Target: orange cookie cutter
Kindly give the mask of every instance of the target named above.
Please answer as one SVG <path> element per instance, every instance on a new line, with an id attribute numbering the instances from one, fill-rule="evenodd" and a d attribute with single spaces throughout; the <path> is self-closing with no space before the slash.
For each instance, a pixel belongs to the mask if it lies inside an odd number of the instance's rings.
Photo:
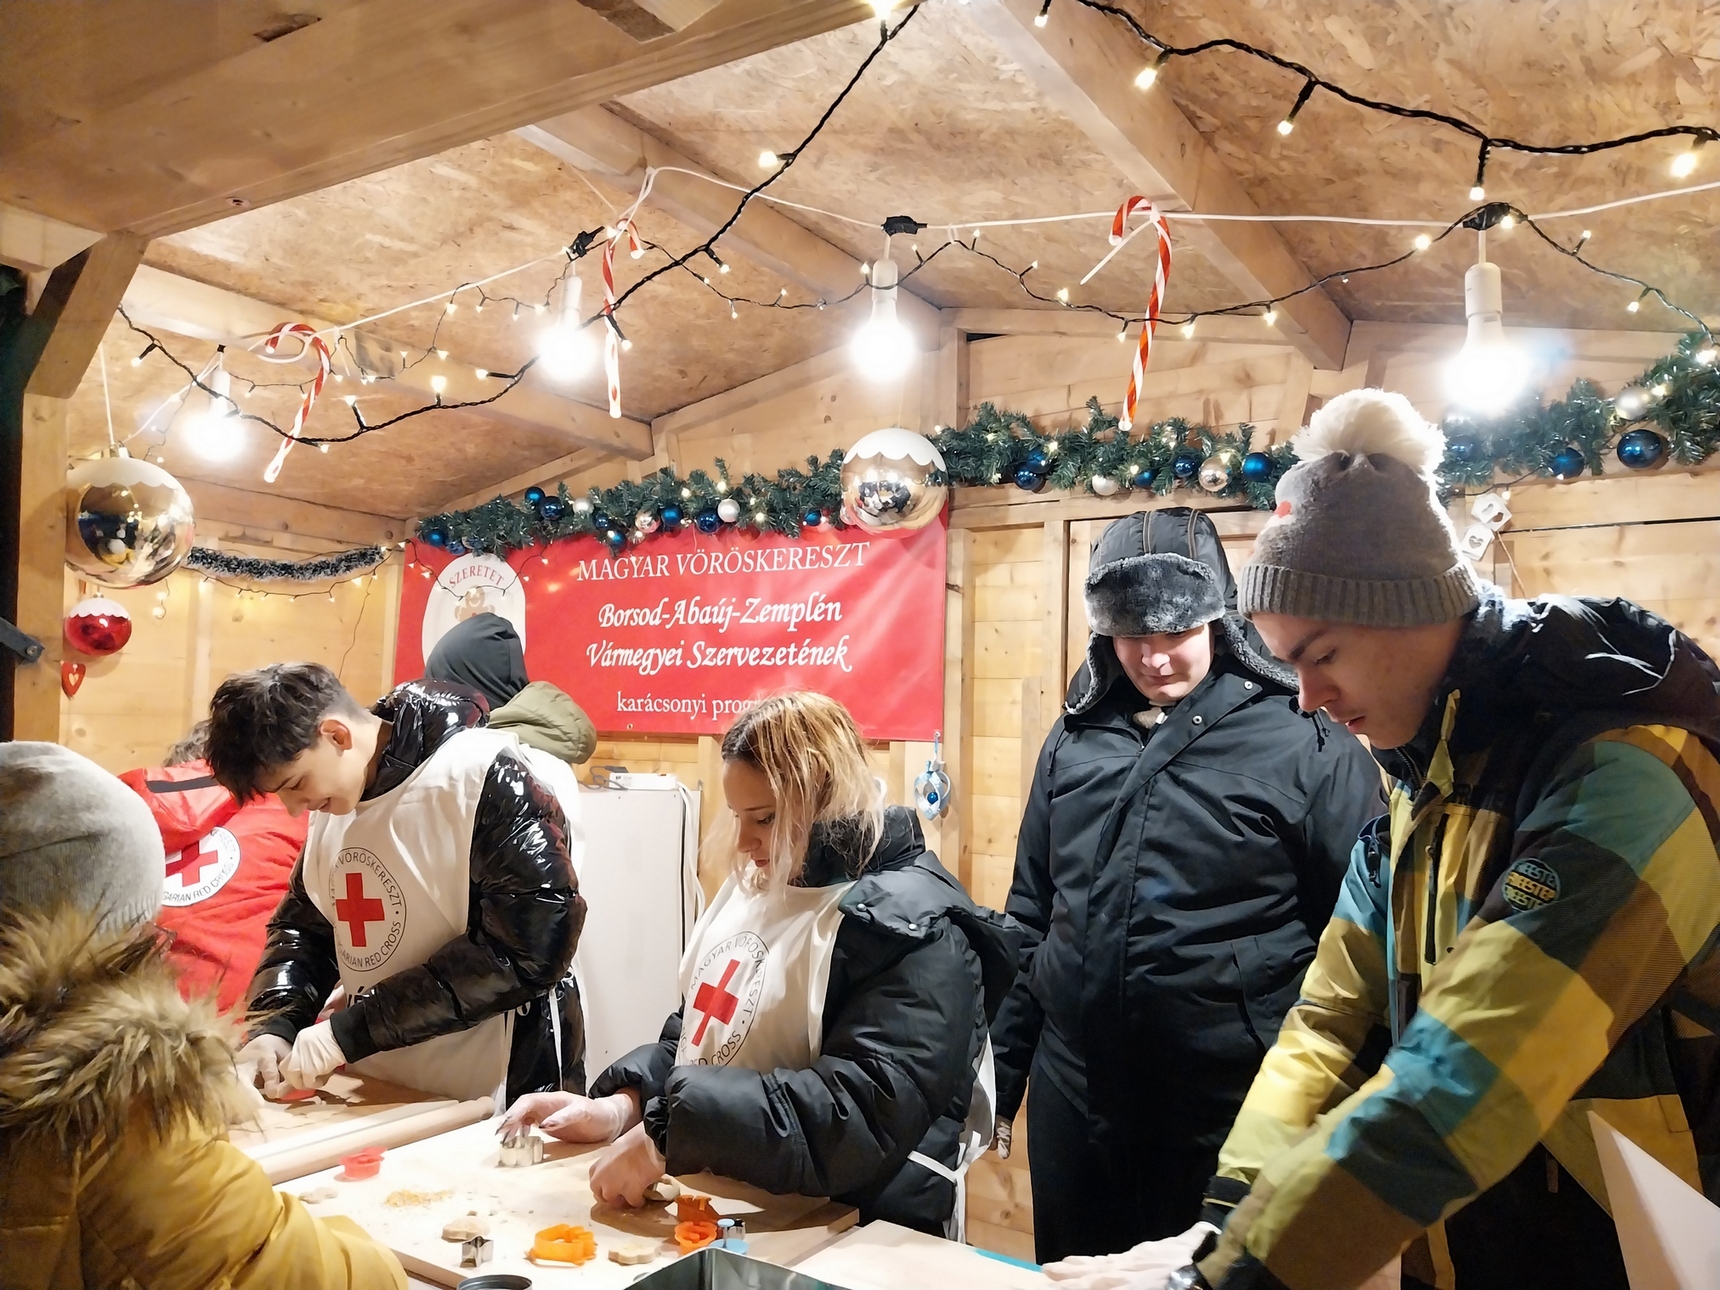
<path id="1" fill-rule="evenodd" d="M 674 1238 L 682 1254 L 686 1255 L 710 1245 L 716 1241 L 719 1230 L 715 1222 L 700 1220 L 678 1222 L 674 1229 Z"/>
<path id="2" fill-rule="evenodd" d="M 597 1250 L 594 1234 L 587 1228 L 566 1224 L 560 1224 L 537 1232 L 528 1257 L 535 1261 L 551 1262 L 579 1266 L 595 1258 Z"/>
<path id="3" fill-rule="evenodd" d="M 705 1222 L 713 1224 L 717 1223 L 720 1217 L 714 1209 L 708 1196 L 689 1193 L 684 1193 L 675 1200 L 677 1220 L 681 1222 Z"/>

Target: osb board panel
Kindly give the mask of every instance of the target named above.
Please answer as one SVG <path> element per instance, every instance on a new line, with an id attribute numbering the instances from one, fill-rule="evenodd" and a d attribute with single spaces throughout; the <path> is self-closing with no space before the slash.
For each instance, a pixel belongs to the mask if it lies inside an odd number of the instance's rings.
<path id="1" fill-rule="evenodd" d="M 211 461 L 200 454 L 186 423 L 208 407 L 208 397 L 192 390 L 180 404 L 168 402 L 187 385 L 188 376 L 158 351 L 132 366 L 147 342 L 116 315 L 68 410 L 70 450 L 74 456 L 94 456 L 108 444 L 108 409 L 104 402 L 103 361 L 115 435 L 136 455 L 158 459 L 175 475 L 366 513 L 402 517 L 425 513 L 428 504 L 566 453 L 569 441 L 548 431 L 538 433 L 460 412 L 439 411 L 329 447 L 326 453 L 304 446 L 292 449 L 275 484 L 264 484 L 263 473 L 282 439 L 265 426 L 244 421 L 229 431 L 244 445 L 232 461 Z M 228 350 L 227 367 L 233 375 L 232 394 L 243 410 L 289 429 L 301 397 L 296 385 L 252 389 L 247 382 L 276 383 L 306 379 L 309 367 L 270 365 L 243 351 Z M 357 427 L 340 396 L 355 385 L 327 383 L 305 430 L 314 437 L 347 435 Z M 376 393 L 373 386 L 362 398 L 365 418 L 373 422 L 423 404 L 411 394 Z M 157 332 L 177 358 L 199 371 L 215 351 L 213 343 Z"/>
<path id="2" fill-rule="evenodd" d="M 1720 86 L 1720 11 L 1675 0 L 1632 0 L 1551 5 L 1459 5 L 1409 0 L 1390 6 L 1358 0 L 1316 6 L 1263 5 L 1254 0 L 1167 0 L 1153 6 L 1145 24 L 1157 36 L 1181 46 L 1223 35 L 1263 46 L 1368 97 L 1452 113 L 1499 135 L 1556 144 L 1612 137 L 1680 122 L 1709 123 Z M 1319 92 L 1308 102 L 1287 138 L 1275 129 L 1299 87 L 1295 75 L 1222 50 L 1169 64 L 1154 91 L 1170 93 L 1264 211 L 1453 220 L 1465 212 L 1476 165 L 1476 145 L 1447 127 L 1369 112 Z M 1570 245 L 1584 227 L 1594 231 L 1585 253 L 1597 263 L 1667 287 L 1682 304 L 1699 312 L 1720 290 L 1720 269 L 1709 252 L 1712 196 L 1702 194 L 1549 223 L 1548 232 Z M 1521 227 L 1489 238 L 1489 257 L 1502 265 L 1506 319 L 1543 325 L 1667 328 L 1676 317 L 1655 303 L 1626 314 L 1636 289 L 1589 273 Z M 1658 141 L 1595 156 L 1540 158 L 1495 151 L 1488 167 L 1487 196 L 1535 213 L 1586 206 L 1609 198 L 1676 187 L 1666 164 L 1682 143 Z M 1462 322 L 1462 273 L 1474 258 L 1474 236 L 1461 233 L 1399 267 L 1327 284 L 1327 292 L 1352 318 Z M 1293 253 L 1315 275 L 1387 259 L 1409 249 L 1414 229 L 1284 223 L 1278 229 Z M 1117 39 L 1134 40 L 1119 23 Z"/>
<path id="3" fill-rule="evenodd" d="M 632 198 L 584 176 L 514 135 L 503 135 L 164 239 L 151 246 L 148 263 L 341 323 L 391 308 L 556 252 L 581 232 L 606 225 Z M 741 320 L 692 273 L 676 270 L 643 289 L 618 315 L 633 346 L 622 358 L 623 409 L 630 416 L 650 418 L 838 346 L 865 300 L 847 309 L 771 310 L 742 307 Z M 515 323 L 511 306 L 492 305 L 478 314 L 475 295 L 465 295 L 452 316 L 437 302 L 394 315 L 377 325 L 380 332 L 414 347 L 436 343 L 464 361 L 495 371 L 512 370 L 535 352 L 533 338 L 544 322 L 526 309 Z M 789 302 L 806 301 L 806 293 L 735 256 L 719 284 L 728 295 L 771 303 L 787 285 Z M 649 206 L 637 216 L 642 237 L 679 254 L 703 239 Z M 490 293 L 541 302 L 562 266 L 554 260 L 489 286 Z M 641 261 L 618 255 L 615 270 L 620 291 L 666 261 L 664 253 L 650 250 Z M 602 303 L 597 256 L 581 261 L 586 315 Z M 594 405 L 606 401 L 600 367 L 566 391 Z M 700 268 L 718 281 L 714 263 Z"/>
<path id="4" fill-rule="evenodd" d="M 1123 177 L 1080 131 L 1051 108 L 1030 78 L 1005 58 L 959 5 L 924 5 L 911 24 L 879 57 L 812 146 L 771 190 L 775 195 L 843 214 L 863 226 L 793 211 L 791 216 L 861 259 L 876 258 L 882 242 L 876 229 L 888 215 L 909 214 L 930 226 L 916 238 L 923 255 L 948 240 L 950 222 L 1113 211 L 1131 191 Z M 756 180 L 760 150 L 783 151 L 797 144 L 876 43 L 876 27 L 860 24 L 621 99 L 629 117 L 715 171 L 737 180 Z M 1045 298 L 1067 285 L 1075 301 L 1140 313 L 1150 292 L 1153 263 L 1144 241 L 1132 246 L 1086 288 L 1078 280 L 1109 250 L 1105 218 L 1068 224 L 984 230 L 979 247 L 1019 271 L 1039 261 L 1031 280 Z M 953 247 L 908 281 L 910 289 L 939 305 L 1035 307 L 1007 271 Z M 1194 250 L 1180 249 L 1167 295 L 1170 309 L 1201 308 L 1235 302 L 1236 292 Z M 899 263 L 913 264 L 909 238 L 897 238 Z"/>

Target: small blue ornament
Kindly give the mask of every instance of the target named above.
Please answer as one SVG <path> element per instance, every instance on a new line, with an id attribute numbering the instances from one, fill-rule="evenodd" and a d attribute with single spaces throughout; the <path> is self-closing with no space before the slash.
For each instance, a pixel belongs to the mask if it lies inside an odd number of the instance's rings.
<path id="1" fill-rule="evenodd" d="M 672 504 L 662 507 L 660 514 L 664 527 L 673 528 L 679 525 L 682 520 L 682 510 L 677 506 Z"/>
<path id="2" fill-rule="evenodd" d="M 1654 430 L 1640 428 L 1627 433 L 1620 439 L 1617 449 L 1617 456 L 1621 463 L 1634 470 L 1648 469 L 1661 461 L 1666 452 L 1666 441 Z"/>
<path id="3" fill-rule="evenodd" d="M 524 498 L 527 504 L 536 507 L 545 500 L 546 494 L 544 489 L 538 486 L 532 486 L 525 491 Z"/>
<path id="4" fill-rule="evenodd" d="M 699 512 L 695 518 L 695 524 L 700 532 L 708 535 L 716 533 L 720 529 L 722 522 L 715 508 L 708 508 Z"/>
<path id="5" fill-rule="evenodd" d="M 603 513 L 593 513 L 592 520 L 593 531 L 601 537 L 607 532 L 616 528 L 610 517 Z"/>
<path id="6" fill-rule="evenodd" d="M 1036 493 L 1044 488 L 1046 481 L 1045 475 L 1024 465 L 1015 472 L 1015 482 L 1017 487 L 1025 491 Z"/>
<path id="7" fill-rule="evenodd" d="M 465 552 L 466 546 L 459 540 L 455 539 L 449 541 L 446 549 L 452 554 L 461 554 Z"/>
<path id="8" fill-rule="evenodd" d="M 444 548 L 449 544 L 449 535 L 442 529 L 432 529 L 424 534 L 426 542 L 433 547 Z"/>
<path id="9" fill-rule="evenodd" d="M 1190 449 L 1180 449 L 1174 457 L 1172 464 L 1173 475 L 1179 480 L 1190 480 L 1197 475 L 1204 459 L 1198 450 Z"/>
<path id="10" fill-rule="evenodd" d="M 565 506 L 558 497 L 544 497 L 537 505 L 538 514 L 544 521 L 553 523 L 560 520 L 565 512 Z"/>
<path id="11" fill-rule="evenodd" d="M 1036 474 L 1043 475 L 1049 473 L 1050 467 L 1049 454 L 1042 448 L 1033 448 L 1026 456 L 1023 468 Z"/>
<path id="12" fill-rule="evenodd" d="M 1470 435 L 1456 435 L 1447 442 L 1447 454 L 1452 461 L 1463 464 L 1471 463 L 1479 459 L 1481 445 L 1475 437 Z"/>
<path id="13" fill-rule="evenodd" d="M 822 524 L 824 517 L 822 512 L 817 509 L 810 509 L 803 515 L 803 526 L 809 528 L 816 528 Z"/>
<path id="14" fill-rule="evenodd" d="M 1155 478 L 1155 471 L 1149 467 L 1144 467 L 1134 476 L 1133 487 L 1150 488 Z"/>
<path id="15" fill-rule="evenodd" d="M 1241 466 L 1241 475 L 1244 480 L 1250 482 L 1265 482 L 1270 480 L 1273 472 L 1273 461 L 1267 453 L 1257 451 L 1248 453 L 1243 459 Z"/>
<path id="16" fill-rule="evenodd" d="M 605 534 L 604 539 L 613 552 L 620 552 L 625 546 L 627 542 L 627 535 L 623 532 L 611 530 Z"/>
<path id="17" fill-rule="evenodd" d="M 1586 460 L 1582 452 L 1574 446 L 1568 445 L 1553 456 L 1550 465 L 1554 475 L 1561 480 L 1570 480 L 1582 476 L 1586 467 Z"/>

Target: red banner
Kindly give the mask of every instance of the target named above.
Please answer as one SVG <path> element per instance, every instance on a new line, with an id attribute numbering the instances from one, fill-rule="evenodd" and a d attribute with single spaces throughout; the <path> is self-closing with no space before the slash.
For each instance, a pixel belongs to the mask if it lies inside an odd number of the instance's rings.
<path id="1" fill-rule="evenodd" d="M 395 681 L 420 677 L 424 659 L 444 632 L 471 613 L 492 611 L 509 619 L 524 642 L 528 675 L 565 689 L 604 733 L 713 734 L 723 732 L 752 700 L 788 689 L 818 690 L 845 704 L 870 740 L 928 740 L 941 728 L 946 530 L 941 522 L 896 539 L 828 529 L 799 538 L 739 533 L 657 535 L 615 559 L 591 539 L 573 539 L 507 557 L 458 555 L 417 543 L 403 583 Z"/>

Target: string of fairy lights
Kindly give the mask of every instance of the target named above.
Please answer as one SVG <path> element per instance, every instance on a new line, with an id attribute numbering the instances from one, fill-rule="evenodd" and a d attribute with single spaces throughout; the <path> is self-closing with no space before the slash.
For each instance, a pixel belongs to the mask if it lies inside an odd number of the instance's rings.
<path id="1" fill-rule="evenodd" d="M 168 421 L 157 428 L 153 414 L 138 431 L 166 435 L 193 390 L 205 395 L 229 428 L 242 420 L 323 450 L 434 412 L 481 408 L 502 399 L 539 365 L 563 378 L 590 370 L 597 337 L 608 331 L 622 350 L 632 349 L 618 315 L 645 287 L 669 274 L 688 274 L 726 303 L 732 320 L 745 309 L 808 310 L 839 306 L 870 290 L 873 315 L 854 337 L 856 360 L 873 369 L 900 368 L 913 359 L 913 339 L 894 315 L 900 286 L 946 252 L 971 256 L 1010 276 L 1024 296 L 1038 304 L 1098 314 L 1118 322 L 1118 340 L 1149 321 L 1142 315 L 1075 298 L 1070 287 L 1044 288 L 1037 260 L 1020 269 L 980 245 L 981 228 L 1109 218 L 1105 212 L 1005 220 L 924 220 L 898 215 L 879 224 L 789 201 L 767 191 L 802 158 L 887 48 L 920 13 L 916 5 L 892 24 L 893 3 L 875 0 L 881 23 L 876 41 L 809 130 L 792 149 L 760 153 L 761 180 L 748 186 L 712 180 L 741 193 L 732 213 L 698 244 L 679 254 L 638 234 L 637 219 L 659 169 L 647 169 L 635 201 L 607 224 L 581 232 L 557 252 L 318 333 L 332 344 L 332 383 L 373 386 L 433 360 L 448 362 L 442 333 L 463 310 L 508 309 L 511 319 L 544 317 L 559 307 L 561 317 L 540 340 L 540 351 L 511 371 L 474 370 L 479 379 L 497 385 L 478 398 L 445 398 L 446 376 L 431 376 L 432 402 L 368 421 L 355 393 L 339 393 L 354 418 L 352 429 L 340 434 L 300 435 L 232 399 L 221 352 L 200 367 L 182 360 L 156 333 L 120 313 L 145 344 L 134 365 L 160 354 L 182 372 L 185 384 L 158 409 Z M 1461 230 L 1477 233 L 1485 254 L 1486 236 L 1523 224 L 1544 245 L 1592 272 L 1633 288 L 1628 313 L 1652 300 L 1687 320 L 1711 344 L 1707 323 L 1651 282 L 1593 261 L 1584 253 L 1591 234 L 1561 240 L 1543 227 L 1544 221 L 1584 212 L 1526 213 L 1511 202 L 1485 201 L 1488 158 L 1503 150 L 1543 156 L 1578 156 L 1676 138 L 1686 145 L 1669 163 L 1674 177 L 1688 178 L 1700 163 L 1702 149 L 1720 133 L 1706 125 L 1673 125 L 1590 142 L 1542 144 L 1496 134 L 1448 112 L 1371 98 L 1267 49 L 1227 35 L 1180 46 L 1155 33 L 1128 11 L 1100 0 L 1062 0 L 1106 15 L 1127 28 L 1145 52 L 1133 85 L 1151 91 L 1172 62 L 1214 54 L 1241 55 L 1297 78 L 1297 88 L 1276 130 L 1288 136 L 1315 94 L 1326 93 L 1361 109 L 1439 125 L 1474 141 L 1478 163 L 1468 197 L 1479 204 L 1452 221 L 1364 220 L 1341 216 L 1208 217 L 1192 212 L 1166 212 L 1173 218 L 1315 219 L 1422 228 L 1402 253 L 1322 274 L 1283 294 L 1196 310 L 1163 313 L 1156 319 L 1192 338 L 1205 317 L 1255 316 L 1272 329 L 1281 307 L 1330 283 L 1403 265 Z M 764 300 L 722 289 L 729 270 L 719 243 L 755 199 L 883 230 L 886 254 L 862 266 L 861 282 L 838 298 L 791 299 L 788 286 Z M 353 341 L 359 329 L 395 313 L 440 303 L 428 343 L 398 350 L 398 361 L 382 365 Z M 600 252 L 608 264 L 621 246 L 635 259 L 651 254 L 661 260 L 619 291 L 608 286 L 602 308 L 583 313 L 579 263 Z M 945 239 L 925 254 L 914 240 L 911 263 L 899 269 L 889 248 L 903 233 L 916 237 L 929 228 L 948 230 Z M 559 262 L 559 269 L 540 296 L 493 286 L 510 276 Z M 238 376 L 250 392 L 279 388 L 308 389 L 311 381 L 254 381 Z M 1044 0 L 1035 22 L 1042 27 L 1056 21 L 1052 0 Z M 1653 192 L 1609 206 L 1674 195 Z M 580 349 L 582 363 L 554 361 Z M 1678 192 L 1700 192 L 1717 185 L 1702 184 Z"/>

